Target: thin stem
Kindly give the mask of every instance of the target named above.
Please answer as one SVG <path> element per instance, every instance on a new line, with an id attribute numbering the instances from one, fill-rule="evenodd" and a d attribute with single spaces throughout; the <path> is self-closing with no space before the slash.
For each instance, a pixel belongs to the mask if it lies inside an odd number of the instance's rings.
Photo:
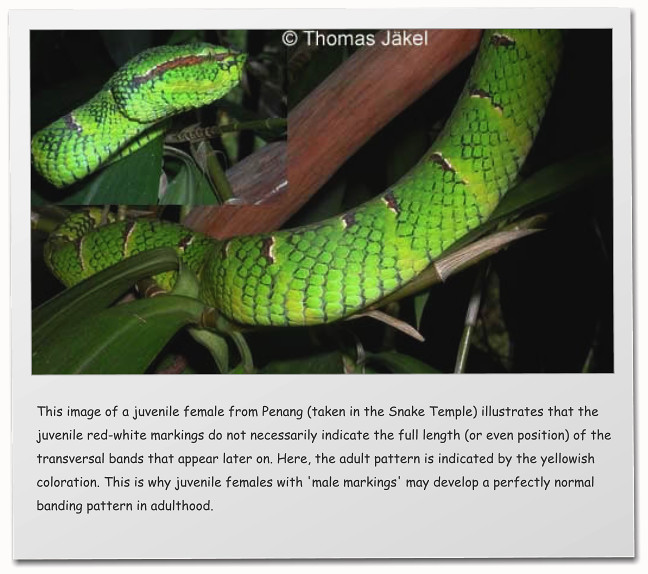
<path id="1" fill-rule="evenodd" d="M 252 356 L 250 349 L 243 335 L 237 331 L 232 331 L 230 335 L 240 355 L 243 367 L 245 373 L 254 373 L 254 368 Z"/>
<path id="2" fill-rule="evenodd" d="M 464 373 L 466 368 L 473 332 L 476 325 L 481 303 L 482 293 L 486 278 L 490 270 L 490 263 L 486 266 L 482 264 L 478 272 L 469 301 L 465 321 L 464 328 L 458 350 L 454 373 L 458 374 Z"/>
<path id="3" fill-rule="evenodd" d="M 286 118 L 268 118 L 261 120 L 257 120 L 246 122 L 236 122 L 220 126 L 211 126 L 207 127 L 191 126 L 177 132 L 168 134 L 164 140 L 168 143 L 195 142 L 210 139 L 231 132 L 247 130 L 255 131 L 260 130 L 266 130 L 274 132 L 281 130 L 285 130 L 287 126 L 287 122 Z"/>
<path id="4" fill-rule="evenodd" d="M 211 330 L 231 338 L 239 353 L 242 363 L 244 373 L 250 373 L 254 372 L 254 367 L 252 355 L 249 347 L 241 331 L 214 308 L 206 308 L 203 313 L 197 326 L 198 328 Z"/>
<path id="5" fill-rule="evenodd" d="M 198 143 L 192 143 L 191 148 L 192 154 L 199 167 L 206 173 L 221 204 L 226 202 L 234 197 L 232 188 L 214 150 L 206 140 Z"/>
<path id="6" fill-rule="evenodd" d="M 386 324 L 400 331 L 421 342 L 425 340 L 423 336 L 412 326 L 402 320 L 392 316 L 382 311 L 374 309 L 369 309 L 362 312 L 357 313 L 347 318 L 346 320 L 353 320 L 364 317 L 370 317 Z"/>

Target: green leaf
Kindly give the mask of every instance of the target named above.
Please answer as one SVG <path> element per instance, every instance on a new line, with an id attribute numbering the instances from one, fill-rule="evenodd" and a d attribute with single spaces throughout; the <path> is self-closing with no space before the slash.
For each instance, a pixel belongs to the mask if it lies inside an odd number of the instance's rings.
<path id="1" fill-rule="evenodd" d="M 212 189 L 208 181 L 196 166 L 191 156 L 173 148 L 166 146 L 165 153 L 180 161 L 180 167 L 176 174 L 169 183 L 163 195 L 159 200 L 160 205 L 213 205 L 218 203 L 217 198 Z M 179 162 L 173 161 L 169 163 L 177 163 Z"/>
<path id="2" fill-rule="evenodd" d="M 612 175 L 612 153 L 610 148 L 603 148 L 595 151 L 581 154 L 567 160 L 555 163 L 545 168 L 540 170 L 521 182 L 504 197 L 491 217 L 491 221 L 504 219 L 557 198 L 565 193 L 579 189 L 592 180 Z"/>
<path id="3" fill-rule="evenodd" d="M 229 366 L 229 350 L 226 339 L 221 335 L 205 329 L 189 328 L 189 332 L 193 338 L 207 349 L 212 356 L 218 368 L 221 373 L 227 373 Z"/>
<path id="4" fill-rule="evenodd" d="M 191 153 L 198 166 L 208 177 L 211 184 L 220 203 L 224 203 L 234 197 L 231 186 L 219 161 L 214 150 L 208 141 L 195 142 L 190 144 Z"/>
<path id="5" fill-rule="evenodd" d="M 177 331 L 186 325 L 198 323 L 205 305 L 196 299 L 172 295 L 162 295 L 154 298 L 138 300 L 93 314 L 78 322 L 65 324 L 52 339 L 34 347 L 32 353 L 32 369 L 34 374 L 142 374 L 153 360 Z"/>
<path id="6" fill-rule="evenodd" d="M 414 307 L 415 313 L 416 329 L 420 331 L 420 328 L 422 317 L 430 294 L 429 290 L 420 293 L 414 297 Z"/>
<path id="7" fill-rule="evenodd" d="M 195 298 L 199 298 L 200 286 L 198 278 L 194 272 L 185 265 L 180 262 L 178 276 L 171 292 L 171 294 Z"/>
<path id="8" fill-rule="evenodd" d="M 80 283 L 64 291 L 32 312 L 32 345 L 36 347 L 56 337 L 56 333 L 67 324 L 73 325 L 91 315 L 111 305 L 139 279 L 150 277 L 162 272 L 177 269 L 179 264 L 177 253 L 169 248 L 160 248 L 136 255 L 118 263 L 102 271 Z"/>
<path id="9" fill-rule="evenodd" d="M 302 358 L 288 360 L 272 361 L 258 372 L 265 374 L 327 374 L 344 373 L 344 355 L 338 351 L 333 352 L 318 354 Z"/>
<path id="10" fill-rule="evenodd" d="M 229 368 L 229 348 L 227 345 L 227 340 L 223 336 L 206 329 L 200 329 L 193 327 L 189 327 L 189 334 L 199 343 L 208 350 L 221 373 L 226 373 Z M 173 295 L 181 295 L 189 297 L 197 298 L 200 291 L 200 285 L 195 273 L 185 266 L 180 265 L 180 271 L 172 292 Z"/>
<path id="11" fill-rule="evenodd" d="M 393 373 L 440 373 L 440 371 L 421 361 L 411 356 L 396 352 L 390 351 L 382 353 L 371 353 L 367 354 L 366 362 L 370 364 L 373 363 L 379 365 Z"/>
<path id="12" fill-rule="evenodd" d="M 246 371 L 244 366 L 243 363 L 240 363 L 232 369 L 228 374 L 251 374 Z"/>
<path id="13" fill-rule="evenodd" d="M 602 148 L 592 152 L 588 152 L 550 165 L 536 172 L 510 190 L 486 222 L 453 244 L 445 254 L 460 250 L 480 237 L 495 229 L 504 222 L 519 217 L 525 212 L 535 209 L 544 204 L 585 188 L 590 182 L 611 176 L 612 170 L 612 156 L 610 148 Z"/>
<path id="14" fill-rule="evenodd" d="M 160 178 L 162 171 L 162 148 L 163 138 L 160 137 L 150 142 L 138 150 L 109 165 L 72 187 L 73 193 L 64 197 L 56 203 L 68 205 L 92 205 L 111 204 L 152 205 L 157 204 Z"/>

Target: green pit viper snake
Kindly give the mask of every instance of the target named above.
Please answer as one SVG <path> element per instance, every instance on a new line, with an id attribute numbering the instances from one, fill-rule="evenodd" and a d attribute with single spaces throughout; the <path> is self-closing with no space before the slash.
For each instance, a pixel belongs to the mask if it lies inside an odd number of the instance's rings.
<path id="1" fill-rule="evenodd" d="M 176 114 L 206 105 L 224 96 L 238 83 L 247 55 L 226 48 L 205 43 L 197 43 L 180 46 L 164 46 L 146 50 L 129 61 L 113 75 L 99 92 L 87 102 L 35 134 L 32 140 L 32 155 L 35 168 L 46 179 L 59 188 L 69 185 L 89 175 L 101 167 L 134 151 L 163 134 L 167 128 L 167 119 Z"/>
<path id="2" fill-rule="evenodd" d="M 322 222 L 298 228 L 217 241 L 173 223 L 153 220 L 124 220 L 101 225 L 98 210 L 75 213 L 50 235 L 45 251 L 46 262 L 64 285 L 71 285 L 134 254 L 158 247 L 173 247 L 184 262 L 199 278 L 201 300 L 237 324 L 252 326 L 316 325 L 346 318 L 367 308 L 405 285 L 466 234 L 484 223 L 514 182 L 539 130 L 558 70 L 561 50 L 561 33 L 556 30 L 495 30 L 485 32 L 469 79 L 448 121 L 430 150 L 405 176 L 373 200 Z"/>

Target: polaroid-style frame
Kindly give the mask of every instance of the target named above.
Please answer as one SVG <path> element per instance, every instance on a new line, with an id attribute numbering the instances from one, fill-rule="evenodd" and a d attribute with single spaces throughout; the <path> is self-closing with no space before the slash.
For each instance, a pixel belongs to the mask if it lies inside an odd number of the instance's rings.
<path id="1" fill-rule="evenodd" d="M 540 10 L 282 11 L 232 11 L 158 12 L 155 20 L 158 30 L 280 30 L 284 32 L 311 30 L 349 30 L 365 38 L 376 30 L 529 28 L 570 29 L 582 40 L 590 29 L 607 38 L 611 65 L 605 100 L 593 85 L 583 95 L 609 104 L 611 151 L 611 229 L 594 232 L 611 235 L 613 251 L 601 282 L 608 282 L 609 331 L 604 333 L 609 350 L 597 374 L 558 369 L 552 374 L 525 373 L 431 374 L 334 376 L 299 372 L 263 375 L 147 375 L 33 374 L 32 293 L 25 285 L 36 287 L 29 222 L 33 204 L 29 130 L 24 118 L 30 117 L 30 37 L 45 30 L 123 30 L 125 21 L 119 12 L 11 12 L 11 141 L 12 209 L 14 558 L 18 559 L 241 558 L 629 557 L 634 554 L 632 331 L 630 20 L 628 10 Z M 179 438 L 145 442 L 136 436 L 116 444 L 114 432 L 168 433 Z M 134 30 L 148 30 L 151 12 L 129 12 L 128 26 Z M 564 322 L 554 336 L 569 339 L 570 322 Z M 547 468 L 525 460 L 524 455 L 544 456 Z M 158 485 L 168 480 L 179 488 L 177 497 Z M 448 443 L 455 431 L 460 438 L 456 448 Z M 290 186 L 291 161 L 288 155 L 287 180 Z M 252 443 L 243 432 L 259 437 Z M 81 456 L 72 460 L 46 457 Z"/>

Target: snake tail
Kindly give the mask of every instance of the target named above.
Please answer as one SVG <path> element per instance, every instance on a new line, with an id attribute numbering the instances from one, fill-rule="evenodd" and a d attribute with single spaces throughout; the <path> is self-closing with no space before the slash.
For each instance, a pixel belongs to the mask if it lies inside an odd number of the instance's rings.
<path id="1" fill-rule="evenodd" d="M 112 76 L 98 93 L 87 102 L 36 133 L 32 139 L 31 149 L 34 166 L 39 173 L 56 187 L 62 188 L 84 178 L 103 166 L 134 151 L 163 134 L 167 126 L 166 120 L 176 114 L 206 105 L 224 96 L 239 82 L 246 55 L 226 48 L 203 43 L 178 46 L 161 46 L 144 51 L 129 61 Z"/>
<path id="2" fill-rule="evenodd" d="M 371 201 L 319 223 L 293 229 L 216 241 L 193 234 L 192 249 L 182 251 L 199 277 L 201 299 L 235 323 L 252 326 L 316 325 L 340 320 L 375 304 L 408 283 L 461 238 L 485 222 L 516 179 L 540 127 L 559 67 L 562 34 L 556 30 L 496 30 L 486 31 L 466 85 L 441 134 L 421 160 L 404 177 Z M 75 238 L 66 249 L 66 260 L 76 258 L 77 262 L 58 263 L 50 254 L 50 263 L 64 283 L 69 284 L 93 270 L 109 265 L 131 253 L 136 240 L 128 230 L 128 223 L 120 222 L 93 229 L 84 240 Z M 160 246 L 164 236 L 174 245 L 180 245 L 191 232 L 173 224 L 145 221 L 137 230 L 143 246 Z"/>

